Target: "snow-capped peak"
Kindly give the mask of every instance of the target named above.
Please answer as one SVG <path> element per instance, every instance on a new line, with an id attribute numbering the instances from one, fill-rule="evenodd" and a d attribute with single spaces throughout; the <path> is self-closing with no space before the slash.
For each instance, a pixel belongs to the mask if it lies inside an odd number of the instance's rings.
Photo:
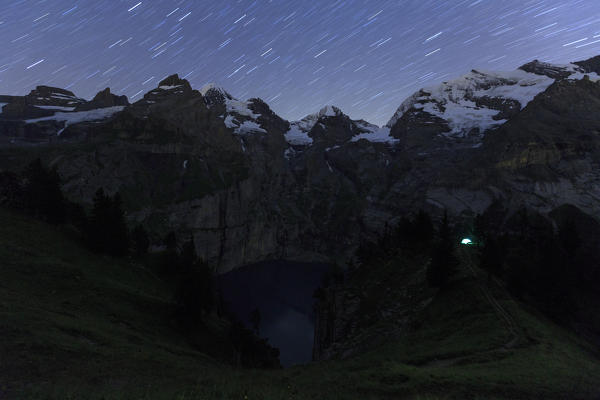
<path id="1" fill-rule="evenodd" d="M 338 108 L 334 106 L 330 105 L 323 107 L 317 114 L 318 118 L 325 117 L 333 117 L 341 115 L 343 115 L 342 111 Z"/>
<path id="2" fill-rule="evenodd" d="M 330 105 L 324 107 L 317 113 L 308 115 L 299 121 L 290 122 L 290 129 L 284 134 L 287 142 L 293 145 L 304 146 L 312 144 L 313 140 L 308 134 L 319 121 L 322 118 L 328 118 L 343 115 L 342 111 L 338 108 Z"/>
<path id="3" fill-rule="evenodd" d="M 386 126 L 392 128 L 405 114 L 424 112 L 445 120 L 450 130 L 444 136 L 462 137 L 470 134 L 474 129 L 481 134 L 486 130 L 504 124 L 510 116 L 522 109 L 538 95 L 543 92 L 558 79 L 580 80 L 587 75 L 591 80 L 598 81 L 600 77 L 595 73 L 586 73 L 583 67 L 575 64 L 558 65 L 540 62 L 536 60 L 521 67 L 515 71 L 503 72 L 473 71 L 459 78 L 434 86 L 422 89 L 403 102 Z"/>
<path id="4" fill-rule="evenodd" d="M 244 135 L 255 133 L 268 133 L 261 126 L 258 120 L 261 115 L 254 112 L 251 107 L 251 101 L 242 101 L 235 98 L 229 94 L 226 90 L 211 83 L 204 86 L 200 92 L 204 98 L 205 104 L 210 108 L 218 105 L 225 106 L 225 114 L 221 116 L 224 120 L 225 126 L 228 128 L 233 129 L 235 134 Z"/>
<path id="5" fill-rule="evenodd" d="M 200 93 L 204 96 L 207 96 L 207 94 L 218 93 L 222 94 L 225 98 L 228 98 L 233 99 L 233 97 L 223 88 L 213 83 L 209 83 L 204 86 L 200 89 Z"/>
<path id="6" fill-rule="evenodd" d="M 447 121 L 450 131 L 443 134 L 449 136 L 464 136 L 469 134 L 473 129 L 477 129 L 480 134 L 486 130 L 504 123 L 506 119 L 501 118 L 502 112 L 518 111 L 526 106 L 534 97 L 548 88 L 555 80 L 545 75 L 539 75 L 518 69 L 510 72 L 484 72 L 474 70 L 460 78 L 421 90 L 407 99 L 400 107 L 386 126 L 392 128 L 401 117 L 408 112 L 425 112 Z"/>

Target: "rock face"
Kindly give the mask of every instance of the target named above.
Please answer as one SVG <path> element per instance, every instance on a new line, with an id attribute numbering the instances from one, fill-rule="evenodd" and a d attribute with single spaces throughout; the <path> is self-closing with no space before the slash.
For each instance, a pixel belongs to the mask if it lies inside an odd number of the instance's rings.
<path id="1" fill-rule="evenodd" d="M 182 240 L 193 233 L 198 254 L 223 271 L 262 260 L 280 258 L 306 261 L 347 260 L 362 238 L 376 236 L 403 215 L 421 208 L 437 214 L 446 209 L 455 216 L 471 217 L 499 199 L 512 207 L 526 205 L 545 213 L 567 202 L 592 215 L 600 215 L 598 153 L 600 129 L 600 87 L 596 59 L 558 67 L 536 61 L 509 73 L 474 71 L 459 79 L 419 91 L 402 104 L 387 126 L 380 128 L 363 121 L 354 121 L 332 105 L 291 124 L 278 116 L 261 99 L 240 100 L 212 84 L 198 91 L 176 75 L 170 76 L 132 105 L 104 89 L 89 103 L 66 91 L 40 86 L 26 97 L 0 96 L 4 105 L 0 120 L 0 151 L 7 154 L 0 162 L 0 168 L 13 168 L 27 161 L 28 145 L 53 143 L 43 153 L 44 160 L 56 166 L 64 180 L 64 188 L 70 197 L 88 204 L 99 187 L 122 194 L 131 222 L 142 223 L 154 232 L 157 245 L 166 232 L 175 230 Z"/>

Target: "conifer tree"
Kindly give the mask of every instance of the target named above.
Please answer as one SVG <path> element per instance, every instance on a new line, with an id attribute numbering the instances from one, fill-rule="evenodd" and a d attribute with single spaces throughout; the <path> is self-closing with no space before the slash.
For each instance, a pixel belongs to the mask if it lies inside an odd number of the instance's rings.
<path id="1" fill-rule="evenodd" d="M 252 326 L 252 328 L 256 334 L 257 335 L 259 335 L 259 331 L 261 318 L 260 309 L 256 308 L 251 312 L 250 317 L 250 322 Z"/>
<path id="2" fill-rule="evenodd" d="M 56 169 L 48 169 L 43 166 L 41 160 L 38 158 L 28 165 L 25 171 L 26 184 L 24 190 L 24 202 L 26 207 L 32 212 L 52 223 L 57 224 L 64 223 L 66 215 L 65 200 L 60 187 L 60 178 Z"/>
<path id="3" fill-rule="evenodd" d="M 446 212 L 439 229 L 438 242 L 433 248 L 431 261 L 427 271 L 427 279 L 430 286 L 437 288 L 442 288 L 446 286 L 451 278 L 457 271 L 459 261 L 455 254 L 455 245 L 451 233 Z"/>
<path id="4" fill-rule="evenodd" d="M 112 198 L 106 194 L 101 187 L 96 193 L 93 200 L 93 207 L 87 230 L 87 238 L 91 247 L 97 251 L 107 253 L 116 256 L 121 256 L 127 253 L 129 246 L 129 240 L 128 231 L 121 205 L 121 201 L 118 193 Z"/>
<path id="5" fill-rule="evenodd" d="M 499 240 L 494 236 L 491 235 L 486 238 L 481 252 L 480 263 L 480 267 L 488 272 L 488 283 L 490 282 L 493 275 L 499 276 L 502 274 L 504 261 L 504 252 Z"/>

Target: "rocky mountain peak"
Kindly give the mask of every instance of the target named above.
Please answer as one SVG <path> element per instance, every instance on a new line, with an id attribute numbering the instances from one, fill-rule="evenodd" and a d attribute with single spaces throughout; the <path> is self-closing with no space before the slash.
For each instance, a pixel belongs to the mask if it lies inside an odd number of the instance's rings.
<path id="1" fill-rule="evenodd" d="M 110 88 L 106 88 L 95 95 L 95 96 L 90 102 L 84 103 L 78 106 L 75 111 L 85 111 L 95 109 L 111 107 L 120 106 L 125 106 L 129 105 L 129 100 L 128 102 L 127 96 L 118 96 L 111 93 Z"/>
<path id="2" fill-rule="evenodd" d="M 24 120 L 50 116 L 58 112 L 67 112 L 74 111 L 78 105 L 87 103 L 85 100 L 77 97 L 70 91 L 64 89 L 47 86 L 38 86 L 26 96 L 2 96 L 3 103 L 7 103 L 2 109 L 1 118 L 12 120 Z"/>
<path id="3" fill-rule="evenodd" d="M 160 81 L 158 87 L 164 90 L 168 90 L 178 88 L 180 88 L 186 91 L 192 90 L 191 86 L 187 80 L 179 78 L 178 74 L 173 74 L 164 79 Z"/>
<path id="4" fill-rule="evenodd" d="M 582 68 L 585 73 L 592 73 L 599 74 L 600 76 L 600 55 L 599 55 L 583 61 L 574 62 L 574 65 L 575 64 Z"/>
<path id="5" fill-rule="evenodd" d="M 344 116 L 345 114 L 338 108 L 334 106 L 330 105 L 323 107 L 317 114 L 318 118 L 329 117 Z"/>
<path id="6" fill-rule="evenodd" d="M 226 90 L 218 86 L 213 83 L 209 83 L 203 87 L 200 91 L 205 100 L 205 103 L 210 107 L 217 104 L 225 104 L 227 100 L 235 100 L 233 96 L 229 94 Z"/>
<path id="7" fill-rule="evenodd" d="M 57 94 L 70 97 L 75 97 L 74 93 L 68 90 L 62 89 L 60 88 L 41 85 L 36 87 L 36 89 L 32 90 L 29 94 L 29 96 L 44 96 L 48 95 Z"/>
<path id="8" fill-rule="evenodd" d="M 574 72 L 573 68 L 569 68 L 569 66 L 561 65 L 557 65 L 544 62 L 537 60 L 532 61 L 519 67 L 519 69 L 524 71 L 538 75 L 544 75 L 549 77 L 553 79 L 564 79 L 570 76 Z"/>

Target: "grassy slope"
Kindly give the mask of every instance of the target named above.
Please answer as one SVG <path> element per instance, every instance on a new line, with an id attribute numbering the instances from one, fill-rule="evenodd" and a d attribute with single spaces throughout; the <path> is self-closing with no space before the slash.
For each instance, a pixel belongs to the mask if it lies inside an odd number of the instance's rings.
<path id="1" fill-rule="evenodd" d="M 510 337 L 479 291 L 475 280 L 466 280 L 455 288 L 439 295 L 425 310 L 420 328 L 405 338 L 349 360 L 324 362 L 280 371 L 253 371 L 233 370 L 190 347 L 172 328 L 168 316 L 172 307 L 170 293 L 157 278 L 139 266 L 94 255 L 81 248 L 67 232 L 0 209 L 0 389 L 0 398 L 208 399 L 356 399 L 397 398 L 432 399 L 462 398 L 594 398 L 600 394 L 600 364 L 577 339 L 540 317 L 529 312 L 509 298 L 501 288 L 493 288 L 494 296 L 513 317 L 526 338 L 517 347 L 502 351 L 494 351 Z M 208 346 L 215 346 L 224 328 L 214 319 L 206 339 Z M 435 359 L 452 359 L 459 356 L 463 357 L 451 365 L 430 363 Z"/>

